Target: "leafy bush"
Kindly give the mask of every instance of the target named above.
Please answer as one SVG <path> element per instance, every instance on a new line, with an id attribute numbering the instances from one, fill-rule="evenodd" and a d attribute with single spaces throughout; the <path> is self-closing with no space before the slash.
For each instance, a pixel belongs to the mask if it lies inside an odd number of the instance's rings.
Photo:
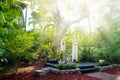
<path id="1" fill-rule="evenodd" d="M 26 52 L 29 48 L 30 49 L 33 44 L 33 37 L 31 33 L 30 34 L 26 31 L 23 30 L 23 24 L 24 24 L 21 18 L 19 18 L 23 15 L 21 14 L 20 16 L 21 11 L 20 7 L 17 3 L 10 5 L 10 3 L 6 1 L 2 1 L 1 3 L 0 1 L 0 7 L 1 5 L 0 10 L 0 66 L 4 67 L 6 71 L 7 70 L 10 70 L 7 68 L 12 68 L 15 73 L 17 70 L 17 69 L 21 63 L 20 61 L 22 57 Z M 13 1 L 10 2 L 13 3 Z"/>
<path id="2" fill-rule="evenodd" d="M 12 25 L 10 26 L 8 27 L 10 28 L 6 28 L 0 27 L 0 43 L 1 41 L 0 48 L 0 60 L 1 66 L 6 67 L 6 65 L 10 67 L 16 71 L 19 66 L 20 68 L 21 63 L 28 62 L 36 58 L 37 58 L 38 55 L 36 54 L 38 53 L 37 50 L 33 49 L 34 45 L 34 33 L 25 31 L 21 28 L 18 29 L 16 28 Z M 13 24 L 12 22 L 11 24 Z M 31 51 L 32 50 L 34 51 Z"/>
<path id="3" fill-rule="evenodd" d="M 110 65 L 110 63 L 106 61 L 105 61 L 101 63 L 99 62 L 96 64 L 99 66 L 105 66 Z"/>
<path id="4" fill-rule="evenodd" d="M 11 28 L 10 32 L 8 28 L 5 36 L 4 36 L 2 40 L 3 40 L 4 45 L 2 47 L 4 50 L 8 52 L 8 54 L 12 55 L 8 57 L 11 57 L 13 61 L 12 63 L 12 67 L 13 69 L 17 69 L 17 67 L 19 67 L 21 63 L 21 59 L 25 57 L 22 56 L 27 56 L 26 53 L 27 53 L 30 48 L 31 50 L 31 46 L 32 48 L 34 38 L 32 33 L 28 33 L 23 31 L 24 30 L 19 29 L 21 30 L 18 29 L 18 30 L 14 28 L 12 30 Z"/>
<path id="5" fill-rule="evenodd" d="M 96 62 L 97 61 L 97 57 L 92 54 L 94 53 L 82 53 L 81 63 L 82 62 Z"/>
<path id="6" fill-rule="evenodd" d="M 0 72 L 5 72 L 11 70 L 13 64 L 13 60 L 10 53 L 2 49 L 0 49 Z"/>
<path id="7" fill-rule="evenodd" d="M 33 44 L 34 45 L 30 46 L 32 47 L 27 50 L 26 51 L 24 55 L 22 57 L 21 61 L 25 63 L 25 64 L 33 61 L 39 57 L 40 45 L 40 43 L 38 39 L 39 39 L 38 35 L 39 37 L 39 34 L 31 32 L 29 33 L 33 33 L 33 39 L 34 37 Z"/>
<path id="8" fill-rule="evenodd" d="M 56 59 L 58 60 L 65 61 L 65 59 L 67 55 L 64 51 L 62 51 L 58 50 L 57 52 Z M 55 54 L 54 53 L 54 55 L 55 55 Z"/>
<path id="9" fill-rule="evenodd" d="M 74 69 L 78 68 L 78 65 L 75 63 L 67 63 L 66 66 L 68 69 Z"/>
<path id="10" fill-rule="evenodd" d="M 60 69 L 65 69 L 65 64 L 63 63 L 61 64 L 59 64 L 58 67 Z"/>
<path id="11" fill-rule="evenodd" d="M 105 58 L 108 59 L 106 60 L 112 63 L 120 64 L 120 49 L 119 49 L 114 52 L 109 54 L 109 57 Z"/>
<path id="12" fill-rule="evenodd" d="M 78 65 L 75 63 L 70 62 L 70 63 L 65 64 L 63 63 L 58 65 L 59 69 L 74 69 L 78 68 Z"/>

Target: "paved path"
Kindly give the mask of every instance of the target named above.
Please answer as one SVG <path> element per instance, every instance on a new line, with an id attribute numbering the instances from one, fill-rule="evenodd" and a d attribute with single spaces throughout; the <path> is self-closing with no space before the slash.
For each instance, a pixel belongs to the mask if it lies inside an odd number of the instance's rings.
<path id="1" fill-rule="evenodd" d="M 120 80 L 120 76 L 110 74 L 102 72 L 93 72 L 95 73 L 90 73 L 86 74 L 86 75 L 98 78 L 101 78 L 103 80 Z"/>

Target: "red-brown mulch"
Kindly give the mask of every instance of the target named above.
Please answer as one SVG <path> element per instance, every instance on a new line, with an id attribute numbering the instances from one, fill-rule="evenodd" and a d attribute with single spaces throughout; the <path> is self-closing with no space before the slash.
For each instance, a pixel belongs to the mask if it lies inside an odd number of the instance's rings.
<path id="1" fill-rule="evenodd" d="M 66 74 L 62 75 L 61 73 L 61 75 L 50 73 L 47 74 L 42 76 L 36 76 L 31 73 L 32 74 L 29 73 L 27 74 L 20 74 L 13 78 L 13 76 L 5 76 L 0 79 L 1 80 L 102 80 L 97 78 L 87 76 L 83 74 L 68 74 L 64 75 Z"/>
<path id="2" fill-rule="evenodd" d="M 102 80 L 97 78 L 96 78 L 88 76 L 84 74 L 66 74 L 62 75 L 61 73 L 61 75 L 57 74 L 49 73 L 45 75 L 41 76 L 35 76 L 34 74 L 34 70 L 37 69 L 41 69 L 39 68 L 43 67 L 43 63 L 39 61 L 35 61 L 37 62 L 33 63 L 33 65 L 28 67 L 20 68 L 18 71 L 18 73 L 15 77 L 11 76 L 12 75 L 7 73 L 7 75 L 5 72 L 5 74 L 1 76 L 0 80 Z"/>
<path id="3" fill-rule="evenodd" d="M 104 71 L 103 72 L 111 74 L 118 75 L 120 76 L 120 67 L 115 67 L 117 68 L 114 68 Z"/>

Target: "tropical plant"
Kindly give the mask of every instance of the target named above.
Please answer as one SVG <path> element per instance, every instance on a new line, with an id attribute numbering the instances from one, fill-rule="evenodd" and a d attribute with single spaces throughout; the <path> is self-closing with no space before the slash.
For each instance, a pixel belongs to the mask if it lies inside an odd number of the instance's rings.
<path id="1" fill-rule="evenodd" d="M 37 45 L 33 45 L 35 39 L 34 35 L 36 35 L 32 32 L 26 31 L 24 29 L 24 20 L 22 18 L 21 9 L 24 7 L 20 6 L 19 2 L 15 1 L 17 0 L 12 0 L 10 3 L 9 0 L 5 0 L 5 1 L 0 2 L 1 7 L 0 8 L 0 61 L 1 65 L 4 69 L 5 71 L 7 66 L 8 69 L 8 67 L 13 70 L 13 73 L 16 73 L 18 68 L 21 66 L 21 63 L 24 63 L 24 60 L 22 60 L 28 58 L 29 55 L 29 59 L 30 61 L 30 57 L 35 58 L 37 57 L 37 54 L 34 48 L 34 51 L 35 52 L 29 51 L 34 47 Z M 36 54 L 32 54 L 34 53 Z M 35 57 L 33 56 L 35 55 Z"/>
<path id="2" fill-rule="evenodd" d="M 24 56 L 25 56 L 29 49 L 32 47 L 34 38 L 32 35 L 32 33 L 24 32 L 24 31 L 20 29 L 20 30 L 13 28 L 14 29 L 9 30 L 11 29 L 6 30 L 4 38 L 3 36 L 2 39 L 4 45 L 1 47 L 8 52 L 11 56 L 13 62 L 12 63 L 11 67 L 16 71 L 17 69 L 20 65 L 20 61 L 23 57 Z"/>

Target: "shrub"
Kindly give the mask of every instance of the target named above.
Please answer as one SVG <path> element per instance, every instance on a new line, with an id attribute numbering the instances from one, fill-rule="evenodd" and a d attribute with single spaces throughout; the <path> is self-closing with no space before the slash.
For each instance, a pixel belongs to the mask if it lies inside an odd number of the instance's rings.
<path id="1" fill-rule="evenodd" d="M 63 63 L 61 64 L 60 65 L 59 63 L 58 68 L 62 70 L 63 69 L 65 69 L 65 64 Z"/>
<path id="2" fill-rule="evenodd" d="M 74 69 L 78 68 L 78 65 L 75 63 L 68 63 L 67 62 L 66 67 L 70 69 Z"/>
<path id="3" fill-rule="evenodd" d="M 0 6 L 3 6 L 1 7 L 0 8 L 0 68 L 2 65 L 2 68 L 8 68 L 4 70 L 6 70 L 13 69 L 13 73 L 16 73 L 18 68 L 20 67 L 21 63 L 28 62 L 36 58 L 37 58 L 37 52 L 36 54 L 38 47 L 36 50 L 36 46 L 37 48 L 39 41 L 38 43 L 35 39 L 35 36 L 33 32 L 31 31 L 25 31 L 24 27 L 24 22 L 23 18 L 20 18 L 24 15 L 19 13 L 21 13 L 21 8 L 24 8 L 20 6 L 16 3 L 11 5 L 7 4 L 7 2 L 6 1 L 2 1 L 1 3 L 0 1 Z M 15 1 L 11 0 L 11 4 L 12 3 Z M 1 72 L 1 68 L 0 70 Z"/>
<path id="4" fill-rule="evenodd" d="M 9 61 L 10 57 L 10 53 L 2 49 L 0 49 L 0 66 L 4 66 L 2 67 L 10 65 L 7 63 L 10 63 L 10 59 Z"/>
<path id="5" fill-rule="evenodd" d="M 26 31 L 24 31 L 21 29 L 17 29 L 13 27 L 12 27 L 8 29 L 7 28 L 3 35 L 0 36 L 3 36 L 1 40 L 3 41 L 1 42 L 5 45 L 1 45 L 1 48 L 0 49 L 3 49 L 4 50 L 3 54 L 6 54 L 2 56 L 4 56 L 4 59 L 1 60 L 3 61 L 10 65 L 11 68 L 12 66 L 13 72 L 14 73 L 16 73 L 18 68 L 21 66 L 21 63 L 24 63 L 20 60 L 22 59 L 28 56 L 29 55 L 26 55 L 33 45 L 34 38 L 33 33 L 30 33 Z M 8 54 L 10 55 L 7 55 Z M 13 61 L 10 61 L 11 60 Z"/>
<path id="6" fill-rule="evenodd" d="M 92 54 L 94 53 L 82 53 L 81 63 L 82 62 L 96 62 L 97 61 L 97 57 Z"/>
<path id="7" fill-rule="evenodd" d="M 0 72 L 5 72 L 11 70 L 13 62 L 12 58 L 10 53 L 4 50 L 0 49 Z"/>
<path id="8" fill-rule="evenodd" d="M 75 63 L 70 62 L 70 63 L 65 64 L 63 63 L 58 65 L 59 69 L 74 69 L 78 68 L 78 65 Z"/>
<path id="9" fill-rule="evenodd" d="M 106 66 L 111 64 L 107 61 L 105 61 L 101 63 L 99 62 L 96 64 L 99 66 Z"/>
<path id="10" fill-rule="evenodd" d="M 105 58 L 110 62 L 113 63 L 120 64 L 120 49 L 119 49 L 114 52 L 109 54 L 109 57 Z"/>

